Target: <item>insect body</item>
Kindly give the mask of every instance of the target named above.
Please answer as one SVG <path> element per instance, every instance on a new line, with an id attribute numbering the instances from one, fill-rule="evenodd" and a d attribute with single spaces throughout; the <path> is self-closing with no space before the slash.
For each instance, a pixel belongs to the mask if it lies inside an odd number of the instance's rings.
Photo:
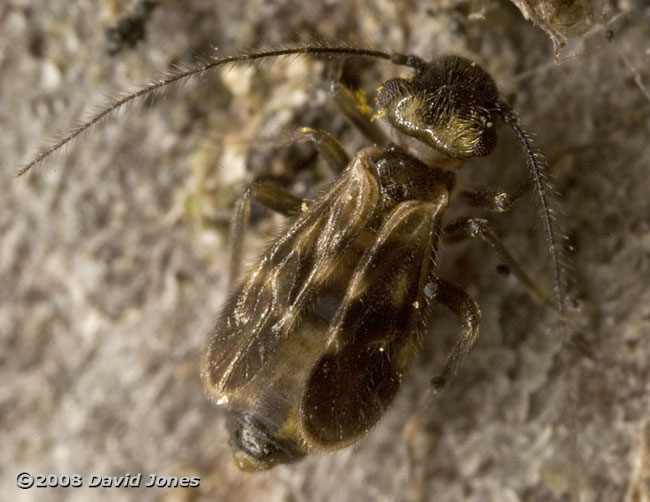
<path id="1" fill-rule="evenodd" d="M 475 302 L 459 289 L 439 276 L 435 260 L 439 243 L 479 235 L 535 293 L 536 288 L 495 237 L 485 221 L 467 217 L 445 227 L 443 219 L 455 181 L 455 172 L 467 158 L 491 154 L 496 144 L 495 124 L 502 119 L 514 130 L 524 149 L 533 187 L 537 190 L 559 298 L 560 284 L 555 238 L 542 179 L 542 167 L 508 106 L 501 101 L 492 78 L 476 64 L 461 57 L 445 56 L 428 63 L 416 57 L 350 48 L 317 45 L 233 56 L 170 77 L 120 100 L 36 158 L 23 172 L 111 111 L 133 98 L 173 82 L 224 64 L 286 55 L 312 53 L 333 57 L 359 56 L 385 59 L 414 69 L 412 77 L 390 79 L 378 91 L 379 113 L 392 127 L 394 142 L 362 149 L 350 160 L 333 138 L 323 131 L 302 130 L 341 175 L 312 202 L 303 201 L 276 189 L 254 185 L 236 211 L 236 226 L 244 227 L 251 197 L 291 215 L 285 230 L 267 249 L 233 289 L 215 326 L 202 361 L 202 378 L 208 394 L 227 410 L 227 424 L 236 464 L 243 470 L 259 470 L 298 460 L 309 453 L 342 448 L 360 439 L 381 417 L 392 402 L 425 334 L 434 301 L 447 306 L 463 323 L 462 333 L 434 384 L 441 386 L 449 379 L 477 336 L 481 313 Z M 469 203 L 502 212 L 525 191 L 521 189 L 510 195 L 500 191 L 478 190 L 462 194 Z M 371 121 L 355 109 L 344 89 L 335 86 L 344 111 L 372 138 L 382 138 Z"/>
<path id="2" fill-rule="evenodd" d="M 471 346 L 477 334 L 480 312 L 475 302 L 436 274 L 435 261 L 443 226 L 442 221 L 454 183 L 454 170 L 462 166 L 462 159 L 490 154 L 496 144 L 495 125 L 500 107 L 495 84 L 486 72 L 470 61 L 456 57 L 445 57 L 428 64 L 418 61 L 413 79 L 392 79 L 379 90 L 380 111 L 397 131 L 397 143 L 385 148 L 370 147 L 358 152 L 338 179 L 314 202 L 293 218 L 280 238 L 270 245 L 227 301 L 205 354 L 202 373 L 205 387 L 216 402 L 227 405 L 231 442 L 238 467 L 253 471 L 296 460 L 310 452 L 341 448 L 357 440 L 376 423 L 394 399 L 405 372 L 416 355 L 434 300 L 447 306 L 462 319 L 466 327 L 441 376 L 444 381 Z"/>

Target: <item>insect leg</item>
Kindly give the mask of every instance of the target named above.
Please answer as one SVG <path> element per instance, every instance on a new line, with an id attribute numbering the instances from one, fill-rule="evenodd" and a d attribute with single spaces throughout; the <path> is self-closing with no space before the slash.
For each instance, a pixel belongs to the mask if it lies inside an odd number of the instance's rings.
<path id="1" fill-rule="evenodd" d="M 304 201 L 282 188 L 272 185 L 256 182 L 252 182 L 236 203 L 230 224 L 230 243 L 231 247 L 229 275 L 229 284 L 231 288 L 239 275 L 241 261 L 243 241 L 249 221 L 251 199 L 268 208 L 286 216 L 297 213 L 303 207 Z"/>
<path id="2" fill-rule="evenodd" d="M 341 111 L 350 122 L 365 136 L 376 145 L 384 145 L 388 143 L 387 137 L 378 125 L 372 121 L 372 110 L 367 102 L 365 94 L 361 90 L 354 92 L 343 83 L 341 79 L 343 66 L 341 61 L 335 61 L 330 68 L 330 92 L 335 102 Z"/>
<path id="3" fill-rule="evenodd" d="M 473 344 L 477 337 L 481 318 L 481 313 L 478 304 L 462 290 L 451 283 L 437 277 L 434 284 L 435 300 L 449 309 L 460 319 L 464 326 L 459 339 L 448 356 L 442 372 L 431 380 L 435 390 L 440 390 L 454 373 Z"/>
<path id="4" fill-rule="evenodd" d="M 487 210 L 500 213 L 509 211 L 516 201 L 530 189 L 531 185 L 530 180 L 523 183 L 512 192 L 505 192 L 501 190 L 480 189 L 474 190 L 464 190 L 461 194 L 465 201 L 473 206 Z"/>
<path id="5" fill-rule="evenodd" d="M 329 132 L 319 129 L 315 129 L 308 127 L 302 127 L 292 134 L 291 140 L 296 141 L 306 140 L 311 142 L 316 149 L 319 155 L 324 159 L 335 174 L 339 174 L 347 167 L 350 162 L 350 158 L 343 148 Z"/>
<path id="6" fill-rule="evenodd" d="M 479 237 L 495 251 L 498 256 L 510 269 L 521 282 L 526 286 L 533 297 L 543 303 L 546 302 L 545 296 L 534 283 L 508 251 L 506 250 L 487 220 L 476 218 L 462 218 L 444 228 L 444 241 L 454 243 L 469 238 Z"/>

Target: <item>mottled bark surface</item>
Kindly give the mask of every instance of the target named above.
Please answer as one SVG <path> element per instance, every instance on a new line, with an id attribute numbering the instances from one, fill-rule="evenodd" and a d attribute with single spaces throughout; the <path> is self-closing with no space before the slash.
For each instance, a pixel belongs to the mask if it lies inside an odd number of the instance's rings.
<path id="1" fill-rule="evenodd" d="M 110 57 L 105 31 L 136 3 L 116 0 L 6 0 L 0 8 L 0 145 L 3 194 L 0 201 L 0 499 L 9 500 L 429 501 L 567 501 L 572 487 L 584 501 L 645 501 L 650 497 L 650 183 L 650 12 L 643 1 L 619 2 L 625 14 L 611 25 L 613 39 L 601 25 L 572 43 L 557 65 L 549 38 L 506 1 L 379 1 L 217 0 L 161 1 L 146 24 L 147 39 Z M 410 443 L 402 438 L 403 425 L 423 410 L 417 404 L 458 333 L 459 324 L 440 308 L 418 365 L 411 370 L 395 405 L 363 441 L 349 449 L 255 475 L 242 475 L 231 462 L 222 412 L 203 395 L 198 373 L 200 354 L 226 292 L 227 234 L 224 223 L 235 198 L 247 181 L 267 178 L 304 195 L 328 173 L 308 145 L 282 147 L 259 141 L 305 125 L 329 129 L 351 153 L 366 143 L 342 118 L 328 97 L 324 62 L 302 59 L 231 69 L 171 90 L 161 99 L 135 103 L 17 181 L 13 175 L 31 152 L 55 135 L 66 133 L 89 110 L 179 64 L 191 65 L 195 55 L 308 39 L 311 33 L 420 55 L 423 59 L 449 52 L 468 56 L 486 67 L 550 161 L 561 210 L 557 216 L 570 238 L 571 290 L 578 306 L 569 316 L 572 342 L 567 350 L 555 314 L 532 301 L 518 281 L 497 272 L 498 260 L 479 242 L 445 247 L 439 274 L 459 284 L 480 303 L 484 315 L 479 340 Z M 534 197 L 529 194 L 508 215 L 490 216 L 505 242 L 543 289 L 550 290 L 549 267 Z M 514 136 L 501 126 L 499 149 L 492 156 L 468 163 L 461 176 L 463 184 L 514 187 L 526 174 Z M 200 477 L 200 488 L 86 488 L 91 475 L 120 476 L 127 474 Z M 83 475 L 84 488 L 18 490 L 15 479 L 20 471 Z M 386 63 L 355 63 L 345 74 L 371 93 L 384 80 L 405 72 Z M 281 219 L 256 210 L 246 247 L 252 255 L 272 235 Z M 456 201 L 448 217 L 478 213 Z M 569 360 L 569 372 L 553 362 Z"/>

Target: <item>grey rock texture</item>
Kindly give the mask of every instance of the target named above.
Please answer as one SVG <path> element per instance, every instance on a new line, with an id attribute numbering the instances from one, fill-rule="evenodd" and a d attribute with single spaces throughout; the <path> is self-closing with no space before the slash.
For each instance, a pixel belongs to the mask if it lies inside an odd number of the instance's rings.
<path id="1" fill-rule="evenodd" d="M 3 189 L 0 206 L 0 500 L 223 501 L 563 501 L 578 492 L 582 501 L 650 501 L 650 11 L 644 1 L 616 1 L 607 27 L 596 11 L 592 29 L 571 42 L 555 63 L 551 40 L 506 1 L 417 1 L 161 0 L 146 23 L 146 39 L 111 56 L 105 32 L 138 3 L 116 0 L 5 0 L 0 8 L 0 173 Z M 395 405 L 362 442 L 348 449 L 254 475 L 239 474 L 231 462 L 222 412 L 203 395 L 198 370 L 201 350 L 226 293 L 227 213 L 246 182 L 264 177 L 304 194 L 323 180 L 325 171 L 309 146 L 280 147 L 267 140 L 304 125 L 328 128 L 353 153 L 365 141 L 345 123 L 328 97 L 324 62 L 298 59 L 218 72 L 135 104 L 99 125 L 22 178 L 13 177 L 29 155 L 55 135 L 66 133 L 92 109 L 178 65 L 191 65 L 196 56 L 308 39 L 313 35 L 417 54 L 425 58 L 448 52 L 469 56 L 489 70 L 549 160 L 559 203 L 558 219 L 568 236 L 574 307 L 568 315 L 570 344 L 558 328 L 557 315 L 532 301 L 520 283 L 497 272 L 498 259 L 479 242 L 445 247 L 440 262 L 441 275 L 459 284 L 478 301 L 484 314 L 480 337 L 455 379 L 427 411 L 417 404 L 458 333 L 458 321 L 440 308 L 424 348 Z M 507 246 L 545 290 L 550 291 L 549 267 L 534 197 L 528 195 L 508 215 L 490 216 Z M 526 175 L 514 136 L 502 127 L 498 151 L 463 168 L 462 183 L 513 187 Z M 119 476 L 126 474 L 200 477 L 200 488 L 87 488 L 90 475 Z M 83 475 L 84 488 L 16 488 L 15 477 L 21 472 Z M 368 92 L 405 69 L 363 62 L 349 72 Z M 282 220 L 258 211 L 245 245 L 251 258 L 276 231 Z M 404 424 L 422 414 L 422 429 L 407 442 L 403 437 Z M 472 210 L 455 201 L 449 219 Z"/>

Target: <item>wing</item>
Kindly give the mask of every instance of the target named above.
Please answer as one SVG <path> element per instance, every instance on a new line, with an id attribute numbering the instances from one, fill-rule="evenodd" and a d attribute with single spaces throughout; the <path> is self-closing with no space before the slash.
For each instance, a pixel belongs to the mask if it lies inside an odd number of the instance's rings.
<path id="1" fill-rule="evenodd" d="M 357 235 L 368 223 L 377 209 L 379 198 L 379 187 L 369 168 L 373 151 L 365 150 L 358 154 L 344 173 L 315 204 L 298 217 L 264 253 L 228 301 L 218 321 L 205 355 L 202 374 L 206 388 L 217 402 L 230 398 L 229 394 L 249 382 L 272 360 L 279 349 L 292 335 L 317 287 L 326 283 L 332 271 L 338 267 L 346 249 L 353 244 Z M 323 329 L 322 340 L 318 341 L 319 347 L 323 347 L 326 333 Z"/>
<path id="2" fill-rule="evenodd" d="M 302 403 L 304 435 L 323 449 L 339 448 L 356 440 L 373 426 L 393 400 L 407 366 L 416 354 L 420 325 L 426 314 L 428 302 L 423 293 L 428 278 L 432 272 L 440 220 L 446 206 L 446 196 L 432 202 L 406 201 L 396 206 L 386 219 L 374 242 L 359 263 L 328 333 L 329 341 L 324 354 L 315 366 L 308 381 Z"/>

